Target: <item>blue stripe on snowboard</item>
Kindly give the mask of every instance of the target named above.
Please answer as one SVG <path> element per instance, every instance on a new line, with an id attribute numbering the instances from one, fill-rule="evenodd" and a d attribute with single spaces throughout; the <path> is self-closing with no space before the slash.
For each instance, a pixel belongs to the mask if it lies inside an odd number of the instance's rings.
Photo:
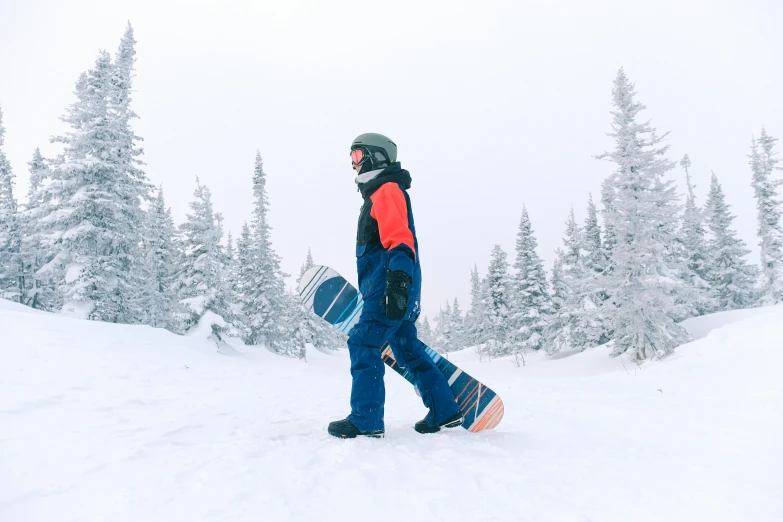
<path id="1" fill-rule="evenodd" d="M 331 324 L 337 324 L 346 312 L 353 304 L 356 301 L 358 294 L 355 289 L 346 282 L 345 281 L 345 286 L 335 299 L 331 309 L 325 314 L 324 319 Z"/>
<path id="2" fill-rule="evenodd" d="M 304 302 L 314 299 L 316 293 L 324 282 L 330 280 L 327 276 L 329 269 L 328 267 L 322 267 L 313 282 L 311 289 L 307 291 L 306 295 L 302 298 Z"/>
<path id="3" fill-rule="evenodd" d="M 340 330 L 345 333 L 358 313 L 363 309 L 363 302 L 358 304 L 352 314 L 346 322 L 341 326 Z"/>
<path id="4" fill-rule="evenodd" d="M 359 298 L 359 293 L 357 292 L 353 299 L 345 308 L 341 314 L 335 322 L 330 324 L 336 325 L 341 323 L 346 314 L 350 311 L 354 311 L 354 307 Z"/>
<path id="5" fill-rule="evenodd" d="M 309 298 L 312 293 L 312 290 L 308 290 L 309 286 L 320 279 L 321 274 L 329 268 L 323 266 L 316 271 L 314 275 L 300 293 L 300 298 L 304 294 L 308 294 L 301 299 L 306 302 Z"/>

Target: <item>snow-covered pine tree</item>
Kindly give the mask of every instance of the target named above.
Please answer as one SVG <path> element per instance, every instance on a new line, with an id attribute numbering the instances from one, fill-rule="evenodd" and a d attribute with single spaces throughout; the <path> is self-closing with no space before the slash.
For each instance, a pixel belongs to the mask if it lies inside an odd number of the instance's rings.
<path id="1" fill-rule="evenodd" d="M 252 180 L 254 200 L 253 219 L 247 232 L 244 229 L 240 242 L 244 244 L 238 248 L 241 263 L 247 263 L 240 271 L 240 279 L 237 283 L 241 289 L 239 297 L 241 316 L 240 322 L 247 330 L 245 341 L 249 344 L 266 344 L 268 348 L 278 353 L 299 356 L 304 346 L 293 343 L 287 325 L 287 316 L 293 313 L 286 298 L 284 279 L 280 266 L 280 260 L 272 246 L 271 239 L 271 227 L 268 221 L 269 203 L 266 188 L 266 178 L 260 153 L 257 152 Z"/>
<path id="2" fill-rule="evenodd" d="M 120 254 L 121 257 L 127 256 L 128 272 L 125 276 L 128 294 L 137 305 L 128 310 L 127 317 L 120 319 L 124 322 L 140 322 L 146 315 L 146 310 L 138 305 L 140 301 L 138 293 L 143 291 L 146 276 L 144 252 L 140 250 L 143 228 L 137 225 L 147 217 L 141 208 L 141 200 L 149 200 L 153 191 L 152 187 L 141 167 L 145 164 L 140 160 L 144 150 L 138 145 L 142 138 L 133 132 L 132 121 L 139 118 L 132 108 L 133 79 L 135 67 L 136 43 L 131 25 L 129 21 L 115 56 L 111 79 L 112 84 L 110 107 L 115 123 L 115 142 L 113 152 L 117 170 L 120 175 L 121 182 L 114 185 L 118 195 L 119 206 L 130 213 L 128 223 L 121 223 L 121 228 L 127 229 L 128 224 L 134 228 L 134 232 L 126 235 L 127 253 Z"/>
<path id="3" fill-rule="evenodd" d="M 228 324 L 225 329 L 228 333 L 232 334 L 237 337 L 243 337 L 235 330 L 232 331 L 232 327 L 239 312 L 239 304 L 237 300 L 236 288 L 237 274 L 238 269 L 236 244 L 232 232 L 229 230 L 227 234 L 226 245 L 224 251 L 225 264 L 224 271 L 224 297 L 226 312 L 225 318 Z"/>
<path id="4" fill-rule="evenodd" d="M 609 321 L 604 315 L 603 302 L 609 298 L 603 285 L 604 281 L 603 274 L 608 271 L 609 263 L 601 235 L 601 226 L 598 222 L 598 210 L 593 202 L 593 195 L 588 193 L 587 204 L 587 213 L 582 234 L 582 249 L 584 253 L 582 257 L 585 271 L 584 292 L 593 304 L 588 303 L 585 308 L 585 313 L 590 316 L 590 321 L 598 331 L 598 344 L 603 344 L 609 341 L 611 334 L 609 330 Z"/>
<path id="5" fill-rule="evenodd" d="M 609 299 L 602 304 L 611 322 L 614 344 L 613 355 L 628 353 L 637 361 L 669 354 L 688 338 L 687 333 L 672 319 L 682 312 L 676 306 L 675 297 L 683 284 L 677 270 L 667 265 L 671 258 L 669 250 L 675 239 L 676 217 L 679 211 L 672 181 L 663 181 L 663 176 L 676 165 L 665 157 L 669 147 L 662 144 L 667 135 L 659 136 L 648 122 L 637 123 L 637 116 L 646 106 L 634 100 L 635 88 L 621 68 L 613 85 L 613 117 L 611 137 L 615 140 L 615 149 L 598 157 L 615 163 L 616 169 L 612 176 L 612 202 L 606 216 L 607 227 L 613 231 L 617 243 L 611 250 L 611 266 L 604 276 Z"/>
<path id="6" fill-rule="evenodd" d="M 572 290 L 568 286 L 564 277 L 563 266 L 565 256 L 565 252 L 560 248 L 556 249 L 551 276 L 551 299 L 553 312 L 551 316 L 544 334 L 545 340 L 545 349 L 548 354 L 552 354 L 570 345 L 565 328 L 568 321 L 568 316 L 564 314 L 567 301 Z"/>
<path id="7" fill-rule="evenodd" d="M 418 334 L 418 338 L 426 345 L 432 347 L 434 343 L 433 338 L 433 334 L 432 329 L 427 316 L 423 316 L 423 319 L 421 316 L 416 322 L 416 326 Z"/>
<path id="8" fill-rule="evenodd" d="M 14 194 L 14 175 L 10 164 L 3 150 L 5 135 L 2 108 L 0 108 L 0 298 L 10 299 L 19 302 L 25 302 L 24 293 L 25 287 L 22 261 L 20 256 L 21 232 L 17 204 Z"/>
<path id="9" fill-rule="evenodd" d="M 480 345 L 483 341 L 482 332 L 480 328 L 482 324 L 486 309 L 483 305 L 483 298 L 481 281 L 477 267 L 475 264 L 470 273 L 470 305 L 465 318 L 466 340 L 466 345 L 471 346 Z"/>
<path id="10" fill-rule="evenodd" d="M 43 190 L 43 186 L 51 176 L 51 172 L 47 161 L 41 153 L 39 148 L 36 148 L 30 162 L 28 162 L 30 176 L 29 181 L 28 199 L 26 207 L 30 209 L 38 208 L 49 202 L 45 200 L 46 194 Z"/>
<path id="11" fill-rule="evenodd" d="M 606 251 L 603 245 L 600 225 L 598 219 L 598 213 L 591 194 L 589 194 L 585 222 L 584 222 L 582 238 L 583 262 L 585 268 L 594 278 L 596 274 L 602 273 L 608 264 L 608 260 L 606 256 Z"/>
<path id="12" fill-rule="evenodd" d="M 284 296 L 286 308 L 286 315 L 283 319 L 285 331 L 288 338 L 286 344 L 280 347 L 284 349 L 278 353 L 304 359 L 306 355 L 306 345 L 310 344 L 320 350 L 333 350 L 345 344 L 347 338 L 339 330 L 304 308 L 298 296 L 287 292 Z"/>
<path id="13" fill-rule="evenodd" d="M 554 314 L 557 315 L 567 299 L 568 289 L 565 283 L 563 275 L 563 260 L 564 254 L 562 250 L 558 248 L 556 251 L 556 256 L 553 264 L 551 282 L 551 296 Z M 552 328 L 556 328 L 555 324 Z"/>
<path id="14" fill-rule="evenodd" d="M 546 273 L 537 251 L 538 244 L 534 234 L 527 210 L 523 207 L 516 244 L 515 274 L 511 281 L 509 316 L 509 328 L 513 332 L 510 339 L 513 343 L 514 354 L 522 354 L 528 350 L 539 350 L 545 346 L 545 330 L 554 311 L 549 293 Z M 523 359 L 517 357 L 518 362 Z"/>
<path id="15" fill-rule="evenodd" d="M 230 267 L 234 267 L 233 266 L 236 256 L 236 252 L 232 233 L 229 229 L 227 236 L 226 247 L 225 251 L 228 262 Z"/>
<path id="16" fill-rule="evenodd" d="M 452 348 L 452 351 L 463 350 L 467 345 L 467 338 L 464 320 L 460 306 L 457 298 L 455 298 L 451 311 Z"/>
<path id="17" fill-rule="evenodd" d="M 45 248 L 39 233 L 47 227 L 40 222 L 41 217 L 47 215 L 50 202 L 51 194 L 47 189 L 46 185 L 50 180 L 51 173 L 47 162 L 37 147 L 32 158 L 28 163 L 30 176 L 27 202 L 23 211 L 19 213 L 22 233 L 21 253 L 24 266 L 23 270 L 25 291 L 24 303 L 34 308 L 51 311 L 59 308 L 56 296 L 55 287 L 49 273 L 42 269 L 51 259 L 51 251 Z"/>
<path id="18" fill-rule="evenodd" d="M 617 236 L 610 218 L 609 217 L 614 211 L 615 188 L 616 176 L 613 172 L 606 178 L 602 184 L 601 197 L 602 207 L 603 205 L 602 214 L 604 222 L 604 232 L 602 248 L 602 257 L 606 259 L 607 263 L 602 271 L 609 272 L 613 269 L 610 261 L 614 247 L 617 241 Z"/>
<path id="19" fill-rule="evenodd" d="M 472 343 L 477 347 L 476 351 L 480 356 L 489 354 L 489 349 L 491 346 L 488 342 L 495 337 L 495 327 L 490 310 L 491 297 L 490 294 L 490 284 L 489 275 L 481 278 L 479 282 L 480 301 L 482 307 L 476 317 L 478 321 L 473 335 Z M 507 286 L 511 283 L 507 280 Z"/>
<path id="20" fill-rule="evenodd" d="M 431 329 L 432 335 L 432 344 L 429 344 L 431 348 L 440 353 L 446 353 L 439 345 L 439 340 L 441 337 L 441 330 L 443 323 L 443 311 L 442 307 L 440 307 L 437 314 L 434 316 L 434 320 L 435 326 Z"/>
<path id="21" fill-rule="evenodd" d="M 596 305 L 592 291 L 592 279 L 595 275 L 585 267 L 585 254 L 582 248 L 584 244 L 583 232 L 578 225 L 572 208 L 566 223 L 566 231 L 563 240 L 564 248 L 558 250 L 554 275 L 559 271 L 559 284 L 554 276 L 553 281 L 562 287 L 553 293 L 560 306 L 546 330 L 546 351 L 551 354 L 562 350 L 577 349 L 583 350 L 599 344 L 601 333 L 600 322 L 596 321 Z"/>
<path id="22" fill-rule="evenodd" d="M 251 336 L 251 328 L 248 322 L 249 314 L 252 310 L 249 296 L 252 292 L 255 276 L 255 259 L 250 229 L 246 221 L 242 227 L 240 234 L 236 242 L 236 260 L 232 277 L 232 304 L 234 311 L 232 315 L 232 326 L 236 329 L 237 335 L 247 342 Z"/>
<path id="23" fill-rule="evenodd" d="M 117 62 L 113 63 L 107 52 L 100 52 L 93 68 L 81 75 L 76 85 L 76 100 L 63 119 L 71 128 L 65 135 L 53 140 L 64 144 L 64 152 L 54 161 L 49 189 L 55 193 L 50 211 L 40 221 L 50 225 L 41 235 L 50 241 L 46 247 L 55 249 L 53 257 L 63 309 L 96 320 L 127 323 L 137 322 L 142 312 L 132 305 L 141 284 L 143 262 L 139 247 L 141 243 L 139 224 L 145 222 L 140 200 L 148 197 L 150 189 L 138 160 L 141 150 L 136 144 L 139 140 L 130 127 L 130 123 L 136 116 L 130 108 L 133 43 L 127 32 L 121 43 Z"/>
<path id="24" fill-rule="evenodd" d="M 218 279 L 219 280 L 217 305 L 223 312 L 223 316 L 226 321 L 230 321 L 232 314 L 233 295 L 231 290 L 232 286 L 232 262 L 226 247 L 222 243 L 222 239 L 224 235 L 224 228 L 223 226 L 224 218 L 222 213 L 217 212 L 215 215 L 217 225 L 218 237 L 221 238 L 220 249 L 220 259 Z"/>
<path id="25" fill-rule="evenodd" d="M 730 211 L 730 205 L 726 203 L 723 191 L 717 177 L 713 171 L 710 188 L 705 206 L 705 216 L 709 234 L 707 262 L 707 274 L 709 274 L 713 297 L 716 301 L 716 311 L 748 308 L 754 305 L 757 297 L 755 285 L 758 277 L 758 268 L 747 263 L 746 258 L 750 251 L 743 240 L 737 237 L 737 233 L 731 226 L 735 218 Z"/>
<path id="26" fill-rule="evenodd" d="M 285 292 L 284 280 L 286 276 L 280 268 L 280 260 L 273 248 L 271 241 L 271 227 L 268 221 L 269 203 L 266 188 L 266 176 L 261 155 L 256 153 L 253 181 L 254 207 L 252 225 L 244 227 L 237 246 L 237 262 L 240 268 L 237 272 L 236 297 L 239 305 L 235 323 L 244 333 L 245 341 L 249 344 L 264 344 L 270 349 L 280 354 L 304 357 L 306 344 L 310 343 L 317 347 L 335 347 L 343 339 L 324 323 L 306 314 L 297 298 Z"/>
<path id="27" fill-rule="evenodd" d="M 607 252 L 602 241 L 602 234 L 600 225 L 598 221 L 598 213 L 591 194 L 589 194 L 585 221 L 583 226 L 582 243 L 583 255 L 582 259 L 586 277 L 583 287 L 583 291 L 591 303 L 586 303 L 584 313 L 590 318 L 585 318 L 593 325 L 598 336 L 597 344 L 607 343 L 612 335 L 608 328 L 609 321 L 604 315 L 603 303 L 608 297 L 603 286 L 604 280 L 602 276 L 608 270 L 609 260 L 606 256 Z"/>
<path id="28" fill-rule="evenodd" d="M 481 356 L 495 357 L 512 353 L 510 316 L 511 312 L 512 282 L 508 272 L 507 254 L 503 251 L 500 245 L 495 245 L 492 251 L 486 282 L 486 319 L 484 329 L 486 333 L 480 352 Z"/>
<path id="29" fill-rule="evenodd" d="M 177 271 L 181 257 L 174 240 L 175 229 L 170 209 L 166 206 L 162 186 L 152 200 L 143 232 L 142 243 L 145 257 L 143 286 L 140 290 L 138 298 L 140 308 L 143 312 L 142 323 L 158 328 L 179 329 L 173 320 L 177 295 L 176 289 Z"/>
<path id="30" fill-rule="evenodd" d="M 308 270 L 314 266 L 314 264 L 310 248 L 308 248 L 307 256 L 305 262 L 301 267 L 299 276 L 296 281 L 297 285 L 300 283 L 302 277 Z"/>
<path id="31" fill-rule="evenodd" d="M 675 246 L 676 255 L 681 265 L 681 275 L 686 285 L 685 291 L 681 294 L 680 299 L 687 311 L 686 316 L 698 316 L 715 310 L 716 304 L 712 298 L 707 271 L 707 245 L 705 236 L 704 219 L 702 212 L 696 203 L 694 188 L 690 174 L 691 160 L 686 153 L 679 163 L 685 172 L 687 193 L 685 205 L 677 242 Z"/>
<path id="32" fill-rule="evenodd" d="M 447 353 L 454 350 L 453 343 L 453 326 L 452 322 L 453 318 L 451 306 L 449 302 L 447 301 L 445 310 L 441 308 L 437 317 L 437 327 L 435 331 L 435 346 L 442 352 Z"/>
<path id="33" fill-rule="evenodd" d="M 219 217 L 213 210 L 210 190 L 196 178 L 197 187 L 194 193 L 194 200 L 189 204 L 191 211 L 187 216 L 186 221 L 180 227 L 182 246 L 182 262 L 175 286 L 180 304 L 174 316 L 175 329 L 180 332 L 186 331 L 197 323 L 207 310 L 222 316 L 226 314 L 222 301 L 227 292 L 224 287 L 225 254 L 221 244 L 222 234 Z"/>
<path id="34" fill-rule="evenodd" d="M 757 204 L 758 233 L 761 248 L 762 288 L 761 304 L 766 305 L 783 302 L 783 224 L 781 220 L 783 205 L 779 199 L 778 189 L 783 183 L 783 179 L 775 177 L 775 171 L 780 169 L 775 146 L 777 139 L 767 134 L 763 127 L 759 140 L 753 139 L 751 148 L 750 163 L 752 171 L 752 184 Z"/>

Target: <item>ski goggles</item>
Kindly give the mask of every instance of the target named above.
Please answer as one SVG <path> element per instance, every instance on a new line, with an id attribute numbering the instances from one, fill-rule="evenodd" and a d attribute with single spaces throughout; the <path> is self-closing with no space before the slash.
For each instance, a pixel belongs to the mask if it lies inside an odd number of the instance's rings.
<path id="1" fill-rule="evenodd" d="M 360 148 L 358 148 L 350 151 L 351 159 L 353 164 L 360 165 L 370 157 Z"/>

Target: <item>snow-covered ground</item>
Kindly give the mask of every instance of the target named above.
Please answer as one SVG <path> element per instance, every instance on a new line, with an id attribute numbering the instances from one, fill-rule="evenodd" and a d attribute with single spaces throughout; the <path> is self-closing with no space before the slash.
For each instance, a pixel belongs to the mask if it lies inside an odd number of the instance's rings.
<path id="1" fill-rule="evenodd" d="M 387 437 L 381 440 L 337 440 L 326 435 L 326 423 L 347 414 L 350 383 L 347 354 L 310 351 L 307 362 L 285 359 L 249 346 L 218 350 L 204 329 L 183 338 L 147 327 L 108 325 L 42 313 L 2 301 L 0 305 L 0 522 L 136 521 L 398 521 L 457 520 L 486 521 L 733 521 L 783 521 L 783 307 L 729 313 L 690 321 L 687 326 L 698 340 L 677 350 L 670 359 L 637 367 L 626 360 L 609 358 L 606 348 L 554 359 L 533 355 L 523 369 L 504 359 L 482 364 L 472 352 L 455 353 L 452 360 L 494 388 L 505 400 L 506 418 L 496 430 L 475 435 L 460 429 L 425 437 L 414 432 L 411 425 L 426 413 L 410 386 L 393 373 L 387 373 Z"/>

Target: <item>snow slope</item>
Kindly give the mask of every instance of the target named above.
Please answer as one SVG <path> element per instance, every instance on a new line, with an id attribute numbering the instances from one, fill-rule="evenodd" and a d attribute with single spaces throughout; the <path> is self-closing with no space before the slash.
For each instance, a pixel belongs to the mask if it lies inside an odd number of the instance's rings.
<path id="1" fill-rule="evenodd" d="M 326 422 L 346 415 L 350 382 L 347 353 L 309 352 L 307 364 L 233 342 L 236 352 L 207 340 L 208 328 L 184 338 L 147 327 L 108 325 L 41 313 L 0 300 L 0 522 L 136 521 L 427 521 L 431 520 L 564 521 L 783 521 L 783 379 L 783 307 L 692 321 L 701 339 L 679 348 L 671 359 L 638 367 L 621 359 L 611 359 L 603 348 L 557 359 L 534 355 L 522 369 L 503 359 L 482 363 L 471 351 L 452 355 L 455 362 L 497 390 L 506 402 L 506 418 L 495 431 L 474 435 L 460 429 L 429 436 L 416 435 L 411 425 L 426 413 L 410 386 L 391 371 L 387 373 L 387 438 L 380 440 L 336 440 L 325 434 Z"/>

